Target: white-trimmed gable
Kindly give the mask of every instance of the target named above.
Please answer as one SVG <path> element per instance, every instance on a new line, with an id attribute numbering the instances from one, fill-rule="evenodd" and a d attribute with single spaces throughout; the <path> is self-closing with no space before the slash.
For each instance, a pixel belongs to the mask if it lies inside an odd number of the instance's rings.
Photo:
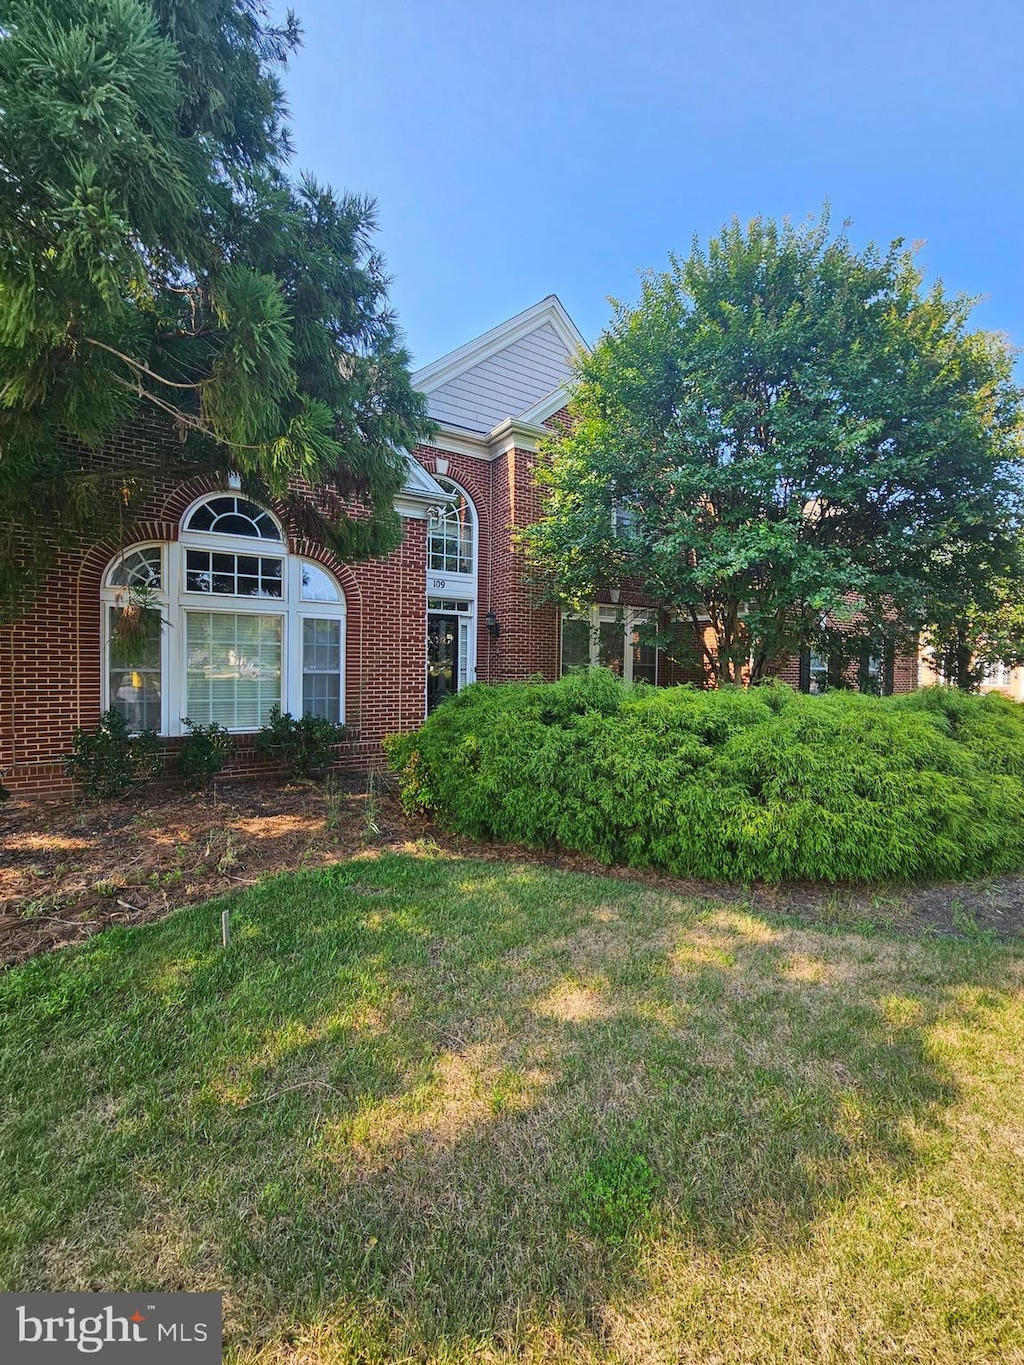
<path id="1" fill-rule="evenodd" d="M 393 504 L 400 515 L 417 519 L 427 519 L 433 506 L 444 505 L 452 500 L 452 495 L 445 491 L 435 480 L 429 472 L 410 455 L 406 453 L 407 475 L 405 485 Z"/>
<path id="2" fill-rule="evenodd" d="M 441 424 L 479 433 L 491 432 L 503 419 L 516 418 L 545 404 L 555 392 L 560 392 L 570 374 L 570 357 L 586 344 L 557 298 L 552 295 L 483 336 L 413 374 L 413 385 L 428 395 L 430 416 Z"/>

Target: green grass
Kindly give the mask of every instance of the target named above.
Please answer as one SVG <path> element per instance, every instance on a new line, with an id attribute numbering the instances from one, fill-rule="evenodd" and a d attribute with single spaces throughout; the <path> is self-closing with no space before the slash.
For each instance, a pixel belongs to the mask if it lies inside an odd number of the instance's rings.
<path id="1" fill-rule="evenodd" d="M 956 1363 L 1024 1359 L 1024 1316 L 1019 1269 L 1024 1238 L 1024 958 L 986 938 L 929 942 L 767 921 L 724 903 L 690 901 L 619 881 L 439 857 L 384 856 L 268 881 L 231 900 L 232 946 L 219 947 L 221 901 L 29 963 L 0 979 L 0 1288 L 224 1289 L 229 1361 L 787 1362 L 928 1361 Z"/>

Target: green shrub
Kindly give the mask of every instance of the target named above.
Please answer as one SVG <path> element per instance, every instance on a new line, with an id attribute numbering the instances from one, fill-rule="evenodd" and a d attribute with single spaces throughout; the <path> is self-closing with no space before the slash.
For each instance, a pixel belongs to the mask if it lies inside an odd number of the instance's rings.
<path id="1" fill-rule="evenodd" d="M 386 746 L 408 810 L 428 810 L 458 832 L 538 846 L 563 846 L 601 859 L 713 879 L 869 882 L 958 877 L 1014 870 L 1024 866 L 1024 708 L 999 696 L 980 697 L 934 688 L 897 698 L 880 698 L 843 691 L 810 698 L 780 684 L 756 689 L 629 688 L 602 670 L 589 670 L 550 684 L 473 685 L 439 708 L 416 734 L 390 740 Z"/>
<path id="2" fill-rule="evenodd" d="M 126 719 L 115 707 L 102 714 L 97 730 L 91 731 L 75 727 L 72 753 L 64 758 L 65 774 L 88 795 L 106 799 L 122 795 L 131 789 L 156 777 L 162 770 L 162 760 L 155 731 L 149 730 L 133 735 L 129 731 Z"/>
<path id="3" fill-rule="evenodd" d="M 293 776 L 309 776 L 328 768 L 335 760 L 337 746 L 347 738 L 346 726 L 307 713 L 298 721 L 289 713 L 282 713 L 277 706 L 271 709 L 269 724 L 261 728 L 254 741 L 257 753 L 277 763 Z"/>
<path id="4" fill-rule="evenodd" d="M 187 728 L 187 735 L 178 754 L 178 768 L 187 787 L 200 788 L 208 784 L 224 767 L 234 752 L 234 742 L 228 730 L 214 721 L 203 727 L 184 718 L 183 723 Z"/>

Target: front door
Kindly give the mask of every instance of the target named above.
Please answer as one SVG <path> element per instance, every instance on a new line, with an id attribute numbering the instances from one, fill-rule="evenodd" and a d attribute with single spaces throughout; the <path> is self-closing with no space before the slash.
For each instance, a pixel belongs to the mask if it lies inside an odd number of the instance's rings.
<path id="1" fill-rule="evenodd" d="M 427 619 L 427 713 L 431 712 L 447 697 L 458 690 L 460 674 L 459 658 L 460 621 L 457 616 L 430 612 Z"/>

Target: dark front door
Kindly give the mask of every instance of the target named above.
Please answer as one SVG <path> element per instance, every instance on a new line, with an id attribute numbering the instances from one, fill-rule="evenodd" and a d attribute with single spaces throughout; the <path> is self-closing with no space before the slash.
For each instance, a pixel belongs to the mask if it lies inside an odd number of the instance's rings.
<path id="1" fill-rule="evenodd" d="M 448 696 L 458 690 L 459 663 L 458 659 L 459 617 L 452 615 L 429 613 L 427 623 L 427 713 L 431 712 Z"/>

